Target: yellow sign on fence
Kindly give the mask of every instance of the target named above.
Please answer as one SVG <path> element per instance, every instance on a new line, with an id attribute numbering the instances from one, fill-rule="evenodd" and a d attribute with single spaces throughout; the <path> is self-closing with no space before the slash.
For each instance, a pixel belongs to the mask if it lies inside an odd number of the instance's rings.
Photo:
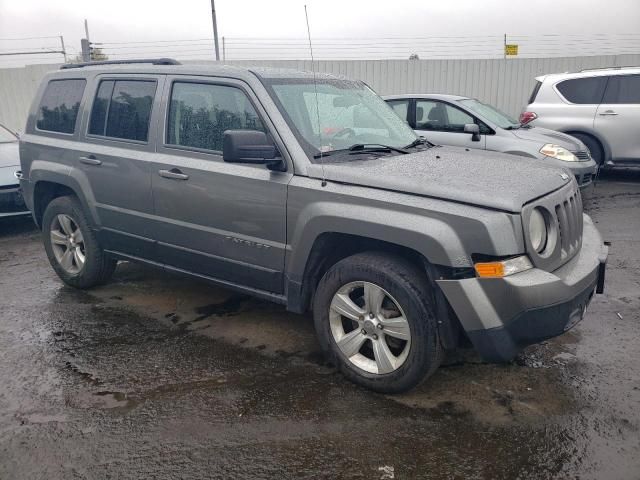
<path id="1" fill-rule="evenodd" d="M 508 56 L 517 56 L 518 54 L 518 45 L 516 44 L 505 44 L 505 55 Z"/>

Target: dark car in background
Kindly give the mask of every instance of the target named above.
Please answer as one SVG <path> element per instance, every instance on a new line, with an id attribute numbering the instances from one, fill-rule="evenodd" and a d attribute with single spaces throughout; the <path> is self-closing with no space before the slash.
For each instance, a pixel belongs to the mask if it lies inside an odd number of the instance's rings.
<path id="1" fill-rule="evenodd" d="M 0 123 L 0 218 L 12 216 L 25 215 L 30 213 L 25 204 L 20 189 L 17 173 L 20 167 L 18 135 Z"/>

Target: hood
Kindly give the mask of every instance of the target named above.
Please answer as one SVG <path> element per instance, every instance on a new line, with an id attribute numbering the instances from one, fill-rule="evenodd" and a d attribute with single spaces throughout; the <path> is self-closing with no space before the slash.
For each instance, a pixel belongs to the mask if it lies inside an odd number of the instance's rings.
<path id="1" fill-rule="evenodd" d="M 19 151 L 19 141 L 14 142 L 0 143 L 0 168 L 11 166 L 20 166 Z"/>
<path id="2" fill-rule="evenodd" d="M 545 164 L 539 160 L 488 151 L 449 147 L 434 147 L 427 150 L 410 154 L 358 160 L 342 163 L 330 163 L 330 156 L 324 162 L 324 175 L 327 180 L 437 198 L 511 212 L 520 212 L 523 205 L 530 201 L 560 188 L 571 180 L 562 170 Z M 322 166 L 316 162 L 309 170 L 309 176 L 322 179 Z"/>
<path id="3" fill-rule="evenodd" d="M 520 139 L 532 141 L 539 143 L 541 148 L 544 144 L 550 143 L 558 145 L 565 148 L 570 151 L 573 152 L 586 150 L 586 147 L 578 139 L 566 134 L 544 128 L 536 127 L 530 128 L 520 128 L 511 132 Z"/>

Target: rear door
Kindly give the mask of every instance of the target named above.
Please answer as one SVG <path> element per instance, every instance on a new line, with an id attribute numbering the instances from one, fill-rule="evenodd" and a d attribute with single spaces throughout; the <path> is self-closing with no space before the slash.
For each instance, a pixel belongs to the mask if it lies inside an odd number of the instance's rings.
<path id="1" fill-rule="evenodd" d="M 434 144 L 455 146 L 479 149 L 486 149 L 486 136 L 481 129 L 480 141 L 473 141 L 471 134 L 463 132 L 465 124 L 478 123 L 474 117 L 461 109 L 446 102 L 430 99 L 415 99 L 415 116 L 413 120 L 413 127 L 416 132 Z"/>
<path id="2" fill-rule="evenodd" d="M 154 237 L 158 239 L 157 251 L 166 265 L 204 275 L 211 278 L 275 293 L 282 293 L 286 237 L 286 208 L 287 186 L 292 176 L 291 172 L 272 171 L 263 165 L 247 165 L 227 163 L 222 158 L 223 131 L 230 129 L 261 130 L 276 140 L 276 132 L 251 89 L 240 80 L 168 76 L 163 103 L 164 128 L 158 135 L 158 156 L 153 164 L 152 183 L 155 213 Z"/>
<path id="3" fill-rule="evenodd" d="M 78 168 L 84 175 L 89 185 L 100 223 L 100 237 L 107 249 L 146 259 L 153 259 L 155 254 L 150 228 L 150 216 L 154 213 L 151 188 L 150 159 L 154 154 L 155 130 L 149 127 L 157 121 L 158 109 L 154 100 L 161 90 L 164 77 L 160 75 L 99 75 L 96 80 L 89 111 L 83 120 L 83 151 L 79 153 L 76 160 Z"/>
<path id="4" fill-rule="evenodd" d="M 621 161 L 640 160 L 640 74 L 632 75 L 614 75 L 609 77 L 602 103 L 597 108 L 594 123 L 595 130 L 601 134 L 609 144 L 613 160 Z"/>

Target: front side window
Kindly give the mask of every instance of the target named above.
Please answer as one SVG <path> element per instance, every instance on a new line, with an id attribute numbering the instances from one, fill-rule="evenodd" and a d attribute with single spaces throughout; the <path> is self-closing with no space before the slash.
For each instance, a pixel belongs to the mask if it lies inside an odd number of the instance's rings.
<path id="1" fill-rule="evenodd" d="M 246 129 L 267 132 L 257 113 L 246 94 L 240 88 L 222 85 L 175 82 L 172 88 L 168 119 L 166 140 L 167 144 L 214 151 L 222 151 L 224 132 L 231 129 Z"/>
<path id="2" fill-rule="evenodd" d="M 476 114 L 481 118 L 493 123 L 501 128 L 516 128 L 520 126 L 519 122 L 492 106 L 481 102 L 475 99 L 463 99 L 458 102 Z"/>
<path id="3" fill-rule="evenodd" d="M 391 100 L 387 102 L 395 112 L 401 119 L 406 121 L 408 120 L 409 100 L 405 99 L 406 100 Z"/>
<path id="4" fill-rule="evenodd" d="M 82 79 L 70 79 L 68 80 L 54 80 L 50 81 L 46 88 L 39 106 L 36 124 L 37 129 L 54 132 L 70 134 L 74 133 L 77 118 L 81 100 L 85 89 L 86 81 Z"/>
<path id="5" fill-rule="evenodd" d="M 451 132 L 464 132 L 464 124 L 474 124 L 474 118 L 465 112 L 448 104 L 442 102 L 430 100 L 416 100 L 416 129 L 423 130 L 429 130 Z"/>
<path id="6" fill-rule="evenodd" d="M 602 103 L 607 104 L 640 104 L 640 75 L 617 75 L 609 77 L 604 98 Z"/>
<path id="7" fill-rule="evenodd" d="M 389 105 L 361 82 L 337 79 L 318 78 L 315 87 L 313 79 L 305 78 L 275 78 L 264 80 L 276 104 L 311 161 L 321 152 L 347 149 L 354 145 L 384 144 L 397 148 L 401 148 L 413 142 L 418 138 L 405 121 L 399 118 Z"/>
<path id="8" fill-rule="evenodd" d="M 156 87 L 156 81 L 124 80 L 105 80 L 100 83 L 92 109 L 89 127 L 89 134 L 121 139 L 147 142 L 148 138 L 149 124 Z"/>
<path id="9" fill-rule="evenodd" d="M 564 98 L 570 102 L 576 104 L 600 104 L 602 99 L 607 79 L 603 76 L 597 77 L 578 78 L 563 81 L 557 84 L 557 88 Z"/>

